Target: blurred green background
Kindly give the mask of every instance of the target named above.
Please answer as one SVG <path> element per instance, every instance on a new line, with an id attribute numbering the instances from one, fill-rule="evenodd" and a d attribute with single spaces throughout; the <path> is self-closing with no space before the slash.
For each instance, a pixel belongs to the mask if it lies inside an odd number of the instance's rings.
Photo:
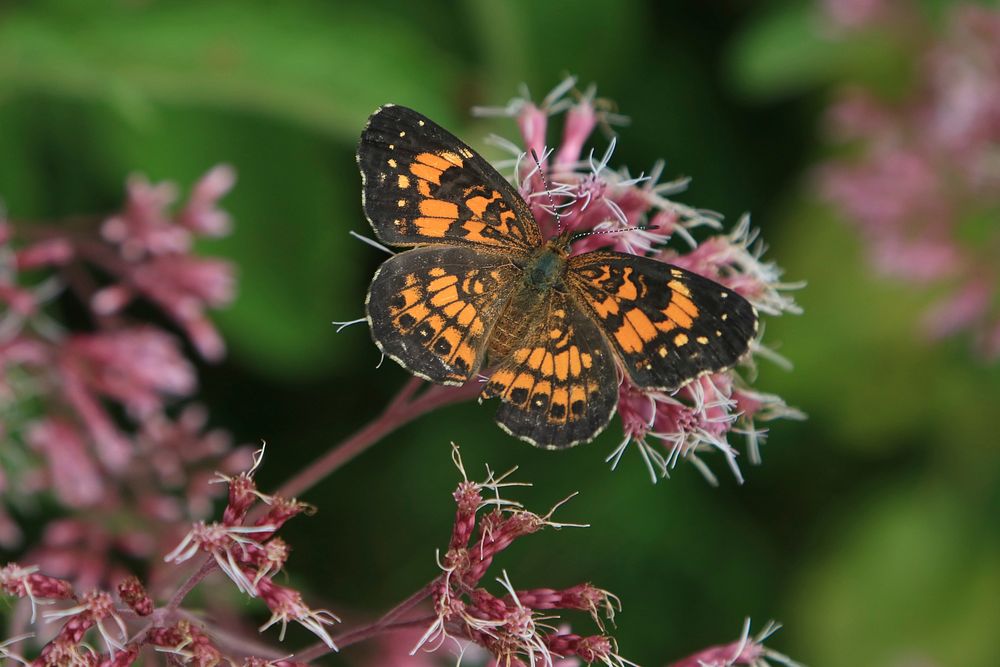
<path id="1" fill-rule="evenodd" d="M 757 388 L 778 394 L 810 415 L 806 422 L 775 422 L 759 468 L 744 463 L 745 485 L 737 486 L 716 457 L 717 489 L 686 464 L 654 487 L 634 450 L 613 474 L 602 461 L 621 436 L 615 424 L 596 442 L 562 453 L 541 452 L 505 436 L 492 424 L 492 406 L 463 405 L 442 410 L 394 434 L 305 496 L 321 513 L 288 526 L 291 577 L 352 619 L 387 608 L 435 575 L 434 551 L 446 543 L 453 510 L 449 441 L 460 442 L 469 471 L 520 465 L 519 477 L 536 485 L 517 496 L 539 511 L 575 490 L 582 492 L 557 517 L 592 525 L 524 538 L 498 561 L 519 587 L 568 586 L 587 579 L 618 594 L 624 603 L 616 632 L 623 655 L 643 665 L 660 665 L 708 645 L 736 639 L 744 616 L 786 624 L 770 645 L 811 666 L 1000 665 L 1000 529 L 998 525 L 1000 372 L 975 358 L 963 340 L 934 345 L 921 341 L 913 324 L 931 297 L 874 277 L 863 260 L 859 237 L 810 196 L 810 168 L 825 155 L 817 124 L 835 82 L 892 79 L 907 63 L 875 36 L 845 47 L 822 40 L 809 2 L 471 1 L 461 2 L 85 2 L 54 0 L 0 4 L 0 193 L 12 218 L 42 218 L 115 209 L 131 171 L 188 185 L 216 162 L 233 163 L 240 181 L 223 203 L 237 221 L 234 235 L 201 248 L 239 264 L 240 299 L 217 317 L 231 349 L 224 364 L 202 368 L 202 394 L 215 423 L 246 443 L 267 439 L 270 454 L 258 478 L 267 490 L 372 418 L 407 378 L 392 362 L 375 369 L 379 356 L 362 326 L 336 334 L 329 321 L 359 318 L 368 281 L 383 255 L 347 236 L 350 230 L 366 233 L 353 150 L 368 113 L 387 101 L 413 106 L 494 157 L 483 139 L 490 131 L 516 138 L 511 120 L 472 120 L 471 105 L 503 105 L 524 81 L 537 99 L 569 73 L 598 86 L 633 122 L 621 130 L 613 165 L 639 172 L 663 156 L 668 176 L 693 175 L 693 187 L 679 199 L 735 217 L 749 210 L 789 279 L 809 282 L 797 296 L 806 314 L 767 320 L 767 339 L 796 365 L 790 372 L 763 363 Z M 359 645 L 329 663 L 358 665 L 366 648 Z M 949 10 L 941 1 L 923 3 L 930 16 Z"/>

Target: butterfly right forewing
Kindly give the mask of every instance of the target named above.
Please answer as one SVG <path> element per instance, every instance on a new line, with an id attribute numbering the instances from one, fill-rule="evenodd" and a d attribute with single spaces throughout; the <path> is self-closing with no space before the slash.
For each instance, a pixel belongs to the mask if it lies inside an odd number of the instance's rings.
<path id="1" fill-rule="evenodd" d="M 596 251 L 569 258 L 568 280 L 578 301 L 602 328 L 606 337 L 618 354 L 628 375 L 637 386 L 649 389 L 674 390 L 703 374 L 720 371 L 733 365 L 747 353 L 757 331 L 757 312 L 747 300 L 731 289 L 695 273 L 649 258 L 609 251 Z"/>

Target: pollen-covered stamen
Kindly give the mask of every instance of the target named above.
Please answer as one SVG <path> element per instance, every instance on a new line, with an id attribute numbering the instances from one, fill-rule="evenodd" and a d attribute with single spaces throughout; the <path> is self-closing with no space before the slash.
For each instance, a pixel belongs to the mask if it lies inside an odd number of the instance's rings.
<path id="1" fill-rule="evenodd" d="M 15 563 L 10 563 L 0 568 L 0 589 L 8 594 L 29 599 L 32 611 L 31 622 L 35 623 L 37 607 L 44 604 L 51 604 L 52 600 L 73 598 L 73 592 L 72 585 L 67 581 L 44 575 L 38 573 L 39 568 L 35 566 L 22 567 Z"/>
<path id="2" fill-rule="evenodd" d="M 636 663 L 628 660 L 617 654 L 617 648 L 612 638 L 600 635 L 596 635 L 584 637 L 576 634 L 565 633 L 546 637 L 546 643 L 552 653 L 564 658 L 571 658 L 575 657 L 589 664 L 601 663 L 610 667 L 625 667 L 629 666 L 638 667 Z"/>
<path id="3" fill-rule="evenodd" d="M 286 542 L 279 537 L 273 537 L 260 548 L 253 545 L 245 545 L 247 556 L 245 561 L 254 565 L 257 570 L 253 582 L 254 587 L 263 577 L 270 577 L 282 570 L 288 558 L 290 548 Z"/>
<path id="4" fill-rule="evenodd" d="M 70 608 L 44 613 L 43 617 L 50 622 L 66 618 L 70 618 L 49 646 L 58 645 L 66 646 L 79 644 L 87 630 L 96 626 L 109 651 L 112 655 L 123 648 L 128 635 L 125 623 L 117 613 L 111 595 L 101 591 L 93 591 L 83 596 L 80 604 Z M 107 619 L 114 621 L 120 636 L 120 640 L 112 636 L 102 623 Z"/>
<path id="5" fill-rule="evenodd" d="M 119 596 L 123 602 L 139 616 L 148 616 L 152 614 L 154 610 L 154 605 L 145 588 L 137 576 L 128 576 L 118 584 L 117 588 Z"/>
<path id="6" fill-rule="evenodd" d="M 518 591 L 517 596 L 522 604 L 533 609 L 567 609 L 580 610 L 589 612 L 597 625 L 603 631 L 605 618 L 613 623 L 616 612 L 621 610 L 621 603 L 618 597 L 603 589 L 599 589 L 588 583 L 584 583 L 570 588 L 560 590 L 544 588 Z"/>
<path id="7" fill-rule="evenodd" d="M 533 611 L 521 604 L 505 570 L 501 577 L 496 579 L 507 591 L 515 606 L 508 608 L 502 619 L 502 625 L 498 626 L 493 649 L 498 660 L 526 656 L 530 665 L 539 664 L 535 661 L 540 659 L 542 665 L 552 665 L 552 656 L 545 642 L 544 635 L 539 632 Z"/>
<path id="8" fill-rule="evenodd" d="M 198 665 L 219 665 L 223 660 L 223 654 L 213 644 L 210 637 L 200 629 L 184 619 L 173 626 L 152 628 L 147 636 L 149 643 L 155 646 L 158 652 L 176 655 L 185 664 L 189 662 Z"/>
<path id="9" fill-rule="evenodd" d="M 275 530 L 274 526 L 267 525 L 253 526 L 229 526 L 219 523 L 206 524 L 198 521 L 175 549 L 164 557 L 165 562 L 182 563 L 201 551 L 211 554 L 220 568 L 237 586 L 240 591 L 252 596 L 255 595 L 253 583 L 244 574 L 242 564 L 248 557 L 247 545 L 263 548 L 259 541 L 244 536 L 255 535 L 271 536 Z"/>
<path id="10" fill-rule="evenodd" d="M 313 610 L 304 604 L 300 593 L 292 589 L 276 585 L 272 580 L 264 578 L 257 583 L 257 590 L 273 614 L 268 621 L 259 628 L 260 633 L 279 622 L 281 626 L 279 640 L 283 641 L 288 622 L 295 621 L 313 633 L 332 650 L 338 649 L 325 627 L 341 621 L 338 617 L 328 610 Z"/>
<path id="11" fill-rule="evenodd" d="M 237 525 L 242 522 L 250 508 L 258 501 L 270 504 L 271 500 L 269 496 L 258 491 L 253 476 L 263 460 L 266 443 L 262 443 L 262 447 L 254 452 L 252 465 L 250 469 L 234 476 L 226 475 L 218 471 L 211 483 L 225 483 L 229 486 L 227 507 L 224 512 L 223 523 L 227 525 Z"/>

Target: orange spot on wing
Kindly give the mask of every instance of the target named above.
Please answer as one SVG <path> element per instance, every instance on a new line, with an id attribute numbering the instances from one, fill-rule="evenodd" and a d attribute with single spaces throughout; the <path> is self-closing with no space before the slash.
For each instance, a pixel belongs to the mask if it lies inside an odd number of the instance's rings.
<path id="1" fill-rule="evenodd" d="M 502 386 L 505 394 L 514 381 L 515 375 L 512 371 L 506 370 L 501 370 L 496 372 L 491 376 L 490 381 L 492 383 L 496 383 Z"/>
<path id="2" fill-rule="evenodd" d="M 410 166 L 410 173 L 418 178 L 436 185 L 440 185 L 440 178 L 442 171 L 427 165 L 419 163 L 412 163 Z"/>
<path id="3" fill-rule="evenodd" d="M 415 158 L 418 163 L 422 163 L 439 171 L 443 171 L 452 167 L 461 165 L 461 160 L 456 164 L 441 156 L 430 153 L 420 153 Z M 458 160 L 457 156 L 454 157 Z"/>
<path id="4" fill-rule="evenodd" d="M 405 312 L 414 319 L 415 323 L 424 320 L 430 313 L 429 307 L 422 303 L 417 303 Z"/>
<path id="5" fill-rule="evenodd" d="M 535 382 L 534 377 L 528 373 L 520 373 L 517 377 L 511 384 L 509 390 L 505 393 L 509 396 L 514 389 L 525 389 L 530 391 Z"/>
<path id="6" fill-rule="evenodd" d="M 639 352 L 643 349 L 643 344 L 642 340 L 629 323 L 625 321 L 619 329 L 617 329 L 614 335 L 621 348 L 626 353 Z"/>
<path id="7" fill-rule="evenodd" d="M 412 288 L 404 289 L 400 294 L 404 300 L 404 306 L 397 310 L 403 310 L 411 306 L 422 298 L 422 291 L 417 287 L 410 287 Z"/>
<path id="8" fill-rule="evenodd" d="M 554 369 L 554 363 L 553 356 L 550 352 L 545 352 L 544 357 L 542 361 L 540 369 L 543 375 L 548 376 L 552 376 Z"/>
<path id="9" fill-rule="evenodd" d="M 597 315 L 602 319 L 619 312 L 619 307 L 614 297 L 608 296 L 602 302 L 590 301 Z"/>
<path id="10" fill-rule="evenodd" d="M 646 315 L 638 308 L 634 308 L 626 313 L 625 317 L 632 326 L 637 334 L 643 341 L 647 342 L 655 339 L 657 335 L 657 331 L 655 327 Z"/>
<path id="11" fill-rule="evenodd" d="M 441 333 L 440 337 L 448 341 L 452 348 L 458 345 L 461 340 L 461 334 L 455 327 L 448 327 Z"/>
<path id="12" fill-rule="evenodd" d="M 473 220 L 469 220 L 462 224 L 462 228 L 467 232 L 463 238 L 470 241 L 488 243 L 494 242 L 492 240 L 482 236 L 481 232 L 486 228 L 485 224 Z"/>
<path id="13" fill-rule="evenodd" d="M 436 293 L 430 300 L 431 304 L 437 307 L 441 307 L 458 300 L 458 295 L 456 287 L 453 285 Z"/>
<path id="14" fill-rule="evenodd" d="M 569 372 L 575 377 L 580 375 L 581 369 L 581 361 L 579 349 L 575 346 L 571 346 L 569 350 Z"/>
<path id="15" fill-rule="evenodd" d="M 417 186 L 419 194 L 424 197 L 431 197 L 430 184 L 427 180 L 420 179 L 417 183 Z"/>
<path id="16" fill-rule="evenodd" d="M 469 198 L 465 203 L 467 208 L 478 218 L 482 218 L 489 204 L 497 200 L 500 196 L 500 194 L 494 191 L 490 199 L 483 196 L 477 196 Z"/>
<path id="17" fill-rule="evenodd" d="M 633 300 L 637 298 L 638 292 L 636 287 L 629 277 L 633 271 L 631 267 L 628 267 L 624 269 L 623 282 L 616 292 L 616 296 L 622 299 Z"/>
<path id="18" fill-rule="evenodd" d="M 656 322 L 654 325 L 659 331 L 664 332 L 668 332 L 673 329 L 677 327 L 677 325 L 672 319 L 667 319 L 662 321 Z"/>
<path id="19" fill-rule="evenodd" d="M 567 379 L 570 368 L 570 351 L 564 351 L 556 356 L 554 360 L 555 364 L 555 372 L 556 376 L 559 380 L 564 381 Z"/>
<path id="20" fill-rule="evenodd" d="M 462 301 L 454 301 L 443 308 L 442 311 L 447 317 L 454 318 L 468 305 Z"/>
<path id="21" fill-rule="evenodd" d="M 688 297 L 678 293 L 675 293 L 672 297 L 672 301 L 671 303 L 676 305 L 687 313 L 690 317 L 694 318 L 698 317 L 699 311 L 693 302 Z"/>
<path id="22" fill-rule="evenodd" d="M 543 348 L 535 348 L 528 359 L 527 364 L 533 369 L 539 369 L 545 356 L 546 352 Z"/>
<path id="23" fill-rule="evenodd" d="M 443 151 L 436 154 L 441 158 L 451 164 L 449 166 L 462 167 L 464 163 L 462 159 L 456 153 L 449 151 Z"/>
<path id="24" fill-rule="evenodd" d="M 452 285 L 456 284 L 458 279 L 456 275 L 445 275 L 445 270 L 438 268 L 430 270 L 429 275 L 434 276 L 439 276 L 428 284 L 428 291 L 438 291 Z M 437 271 L 440 273 L 435 273 Z"/>
<path id="25" fill-rule="evenodd" d="M 475 337 L 481 335 L 484 331 L 484 326 L 481 319 L 476 316 L 469 328 L 470 334 Z"/>
<path id="26" fill-rule="evenodd" d="M 457 320 L 460 326 L 467 326 L 475 318 L 477 311 L 475 307 L 470 304 L 466 304 L 462 311 L 458 315 Z"/>
<path id="27" fill-rule="evenodd" d="M 513 352 L 513 357 L 514 361 L 518 364 L 522 364 L 528 358 L 531 353 L 531 349 L 527 348 L 521 348 Z"/>
<path id="28" fill-rule="evenodd" d="M 673 302 L 671 302 L 663 313 L 679 326 L 683 328 L 690 329 L 693 324 L 693 320 L 690 315 Z"/>
<path id="29" fill-rule="evenodd" d="M 456 204 L 447 201 L 436 199 L 426 199 L 419 202 L 419 210 L 421 214 L 425 216 L 439 218 L 456 219 L 458 216 L 458 208 Z"/>
<path id="30" fill-rule="evenodd" d="M 676 293 L 678 293 L 686 297 L 690 297 L 690 291 L 688 287 L 682 282 L 678 280 L 672 280 L 668 282 L 668 287 Z"/>
<path id="31" fill-rule="evenodd" d="M 423 235 L 433 237 L 444 237 L 454 220 L 439 218 L 431 218 L 421 217 L 414 220 L 418 233 Z"/>
<path id="32" fill-rule="evenodd" d="M 470 369 L 475 365 L 476 355 L 474 349 L 466 344 L 460 344 L 452 358 L 452 361 L 459 358 L 464 360 Z"/>
<path id="33" fill-rule="evenodd" d="M 567 389 L 563 387 L 558 387 L 553 391 L 552 396 L 552 402 L 560 404 L 564 406 L 567 404 L 569 397 L 569 393 Z"/>

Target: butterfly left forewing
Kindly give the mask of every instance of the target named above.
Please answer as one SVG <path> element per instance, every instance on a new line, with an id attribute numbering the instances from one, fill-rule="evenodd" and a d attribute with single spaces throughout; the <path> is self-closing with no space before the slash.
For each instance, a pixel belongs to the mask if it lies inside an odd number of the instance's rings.
<path id="1" fill-rule="evenodd" d="M 363 180 L 363 204 L 366 215 L 380 240 L 391 245 L 451 244 L 486 248 L 514 255 L 525 255 L 542 242 L 539 229 L 528 207 L 512 186 L 484 159 L 460 140 L 423 115 L 403 106 L 385 105 L 372 114 L 361 136 L 357 157 Z"/>
<path id="2" fill-rule="evenodd" d="M 608 340 L 622 360 L 625 371 L 638 387 L 673 391 L 701 375 L 729 368 L 747 353 L 757 330 L 757 312 L 746 299 L 722 285 L 699 275 L 649 258 L 608 251 L 596 251 L 569 258 L 568 280 L 575 297 L 601 327 Z"/>

